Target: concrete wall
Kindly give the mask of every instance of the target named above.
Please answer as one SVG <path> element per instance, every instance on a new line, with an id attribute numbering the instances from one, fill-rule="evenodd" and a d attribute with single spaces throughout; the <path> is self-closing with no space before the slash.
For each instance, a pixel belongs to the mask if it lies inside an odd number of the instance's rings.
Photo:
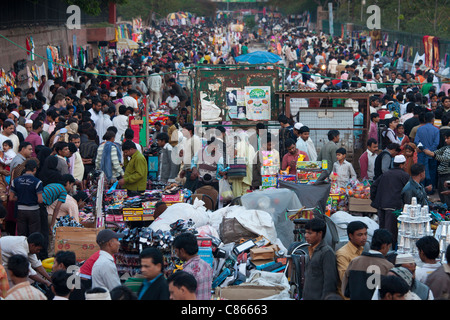
<path id="1" fill-rule="evenodd" d="M 47 58 L 46 49 L 48 45 L 56 46 L 60 46 L 62 56 L 71 55 L 73 46 L 73 36 L 76 35 L 76 43 L 77 47 L 81 46 L 85 49 L 88 44 L 88 57 L 91 62 L 94 52 L 97 57 L 98 41 L 109 41 L 114 39 L 115 35 L 114 28 L 87 29 L 82 24 L 81 29 L 69 29 L 64 25 L 54 26 L 39 26 L 3 29 L 1 34 L 23 48 L 26 48 L 26 38 L 32 35 L 35 47 L 34 51 L 35 55 L 34 61 L 27 61 L 28 67 L 35 64 L 39 66 L 45 61 L 45 64 L 48 69 L 48 62 L 45 60 L 36 56 L 37 55 Z M 23 59 L 27 60 L 27 51 L 0 37 L 0 68 L 2 68 L 7 72 L 12 69 L 15 62 Z M 93 18 L 107 21 L 111 24 L 116 24 L 116 4 L 110 3 L 107 10 L 106 20 L 101 14 L 100 18 Z M 81 20 L 86 22 L 86 19 Z M 23 71 L 18 74 L 21 75 Z"/>
<path id="2" fill-rule="evenodd" d="M 45 57 L 47 56 L 46 49 L 48 45 L 57 46 L 61 46 L 61 55 L 67 55 L 70 53 L 69 49 L 72 45 L 73 41 L 73 35 L 76 35 L 77 39 L 77 46 L 85 46 L 87 42 L 86 30 L 70 30 L 64 27 L 35 27 L 31 28 L 21 28 L 5 30 L 2 33 L 4 36 L 24 48 L 26 48 L 26 38 L 32 35 L 35 47 L 34 51 L 37 55 Z M 11 69 L 16 61 L 23 59 L 27 59 L 27 51 L 0 37 L 0 67 L 7 71 Z M 28 61 L 28 65 L 41 65 L 44 60 L 36 56 L 35 57 L 35 61 Z"/>

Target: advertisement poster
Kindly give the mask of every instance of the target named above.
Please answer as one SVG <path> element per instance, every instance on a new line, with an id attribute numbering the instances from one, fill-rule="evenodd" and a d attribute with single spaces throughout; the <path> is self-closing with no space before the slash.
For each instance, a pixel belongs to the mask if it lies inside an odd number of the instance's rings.
<path id="1" fill-rule="evenodd" d="M 244 92 L 245 91 L 240 88 L 227 88 L 226 91 L 226 102 L 228 109 L 228 114 L 230 119 L 246 119 L 245 108 L 245 103 Z"/>
<path id="2" fill-rule="evenodd" d="M 270 120 L 270 86 L 265 86 L 263 87 L 245 87 L 246 116 L 247 120 L 253 120 L 257 121 L 262 120 Z"/>

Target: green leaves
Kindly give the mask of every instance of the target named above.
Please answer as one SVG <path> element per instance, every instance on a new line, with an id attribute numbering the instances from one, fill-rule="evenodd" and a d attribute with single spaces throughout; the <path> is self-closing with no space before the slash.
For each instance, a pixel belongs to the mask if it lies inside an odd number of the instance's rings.
<path id="1" fill-rule="evenodd" d="M 93 16 L 97 16 L 101 13 L 102 7 L 106 7 L 109 2 L 115 3 L 118 4 L 123 4 L 127 2 L 129 0 L 64 0 L 70 5 L 75 5 L 79 6 L 81 10 L 88 14 Z"/>
<path id="2" fill-rule="evenodd" d="M 158 18 L 164 18 L 170 13 L 180 11 L 184 11 L 201 16 L 211 16 L 215 15 L 216 9 L 216 4 L 209 0 L 163 0 L 165 1 L 157 0 L 131 0 L 126 3 L 118 6 L 118 13 L 123 19 L 128 20 L 134 18 L 141 17 L 144 19 L 149 16 L 152 12 L 156 13 Z"/>

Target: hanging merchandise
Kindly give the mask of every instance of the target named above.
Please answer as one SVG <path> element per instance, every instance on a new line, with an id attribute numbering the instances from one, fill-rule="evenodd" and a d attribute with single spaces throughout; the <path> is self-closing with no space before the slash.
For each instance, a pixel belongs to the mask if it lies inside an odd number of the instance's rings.
<path id="1" fill-rule="evenodd" d="M 34 42 L 32 37 L 31 36 L 26 38 L 26 42 L 27 56 L 29 61 L 34 61 L 34 51 L 35 47 Z"/>
<path id="2" fill-rule="evenodd" d="M 47 46 L 46 53 L 47 53 L 48 67 L 49 71 L 52 72 L 53 70 L 53 61 L 51 51 L 52 50 L 48 47 Z"/>
<path id="3" fill-rule="evenodd" d="M 35 45 L 33 39 L 32 35 L 31 37 L 30 35 L 30 42 L 31 48 L 30 61 L 34 61 L 35 60 L 34 53 L 35 49 Z"/>
<path id="4" fill-rule="evenodd" d="M 78 55 L 77 40 L 76 35 L 73 35 L 73 44 L 72 53 L 73 59 L 72 64 L 73 66 L 77 66 L 78 64 Z"/>
<path id="5" fill-rule="evenodd" d="M 435 72 L 439 71 L 439 39 L 436 37 L 434 37 L 432 42 L 433 54 L 432 67 L 435 71 Z"/>

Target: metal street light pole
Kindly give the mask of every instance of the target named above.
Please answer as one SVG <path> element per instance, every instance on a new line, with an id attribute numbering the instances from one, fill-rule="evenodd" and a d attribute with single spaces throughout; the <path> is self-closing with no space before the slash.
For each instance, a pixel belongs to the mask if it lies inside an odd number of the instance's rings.
<path id="1" fill-rule="evenodd" d="M 363 9 L 366 4 L 366 1 L 364 0 L 362 0 L 361 5 L 361 21 L 363 21 Z"/>

